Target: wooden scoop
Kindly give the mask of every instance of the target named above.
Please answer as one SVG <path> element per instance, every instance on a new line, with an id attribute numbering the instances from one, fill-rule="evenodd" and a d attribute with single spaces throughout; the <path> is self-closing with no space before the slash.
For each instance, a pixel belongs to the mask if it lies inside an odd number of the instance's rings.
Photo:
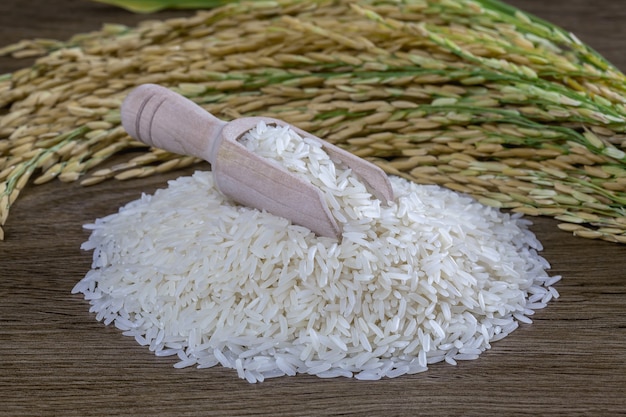
<path id="1" fill-rule="evenodd" d="M 218 119 L 193 102 L 170 90 L 154 84 L 144 84 L 133 90 L 124 101 L 121 108 L 122 124 L 130 136 L 146 144 L 175 153 L 202 158 L 210 163 L 218 189 L 225 195 L 241 204 L 263 210 L 288 219 L 294 223 L 308 228 L 320 236 L 338 238 L 342 232 L 332 215 L 319 189 L 302 179 L 291 174 L 284 168 L 248 150 L 237 140 L 263 120 L 267 125 L 288 126 L 300 135 L 320 141 L 324 149 L 334 161 L 341 161 L 362 179 L 376 197 L 386 204 L 393 200 L 393 191 L 387 175 L 378 167 L 344 150 L 277 119 L 262 117 L 248 117 L 226 122 Z"/>

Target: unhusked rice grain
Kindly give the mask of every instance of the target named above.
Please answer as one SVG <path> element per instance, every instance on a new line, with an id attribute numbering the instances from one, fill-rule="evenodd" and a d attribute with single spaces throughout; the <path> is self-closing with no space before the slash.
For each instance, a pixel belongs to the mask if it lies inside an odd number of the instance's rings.
<path id="1" fill-rule="evenodd" d="M 92 234 L 81 248 L 94 251 L 92 268 L 72 291 L 84 294 L 97 318 L 107 324 L 111 323 L 159 356 L 176 355 L 180 359 L 176 366 L 206 368 L 218 365 L 234 369 L 239 377 L 252 383 L 273 377 L 306 373 L 325 378 L 344 376 L 373 380 L 423 372 L 433 363 L 477 359 L 482 352 L 517 328 L 518 322 L 531 323 L 529 315 L 559 294 L 551 286 L 559 280 L 546 274 L 549 264 L 538 253 L 542 245 L 528 229 L 529 221 L 481 204 L 464 195 L 436 186 L 424 186 L 391 176 L 396 199 L 389 207 L 372 197 L 366 186 L 343 165 L 333 163 L 318 142 L 301 137 L 289 129 L 260 124 L 240 141 L 256 153 L 275 161 L 320 188 L 343 231 L 341 239 L 323 238 L 268 213 L 236 205 L 217 191 L 211 171 L 172 180 L 167 188 L 128 204 L 115 213 L 85 226 Z"/>

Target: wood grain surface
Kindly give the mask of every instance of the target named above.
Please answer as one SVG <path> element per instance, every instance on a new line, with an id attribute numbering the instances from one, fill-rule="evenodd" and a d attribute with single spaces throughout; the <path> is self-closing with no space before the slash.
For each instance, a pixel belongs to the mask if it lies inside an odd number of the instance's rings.
<path id="1" fill-rule="evenodd" d="M 305 375 L 275 379 L 254 386 L 237 378 L 235 371 L 221 368 L 176 370 L 172 366 L 176 359 L 157 357 L 114 328 L 98 323 L 82 298 L 69 292 L 89 269 L 92 255 L 78 248 L 88 235 L 80 225 L 116 211 L 122 204 L 165 186 L 168 180 L 208 166 L 199 166 L 133 182 L 106 182 L 89 188 L 57 182 L 27 188 L 15 205 L 6 226 L 6 241 L 0 243 L 0 416 L 235 416 L 287 415 L 300 416 L 331 415 L 337 416 L 486 415 L 626 415 L 626 246 L 576 238 L 558 230 L 552 219 L 536 218 L 532 228 L 546 247 L 543 254 L 553 266 L 553 273 L 564 277 L 557 287 L 562 297 L 537 313 L 533 325 L 524 325 L 477 359 L 454 366 L 438 363 L 426 373 L 375 382 L 340 379 L 325 380 Z M 46 37 L 65 39 L 76 33 L 98 29 L 103 22 L 132 24 L 147 18 L 89 1 L 55 0 L 1 0 L 0 5 L 0 46 L 25 38 Z M 510 0 L 515 5 L 569 29 L 621 68 L 626 71 L 626 9 L 622 0 Z M 15 70 L 31 62 L 0 58 L 0 73 Z M 150 18 L 190 15 L 190 11 L 161 13 Z"/>

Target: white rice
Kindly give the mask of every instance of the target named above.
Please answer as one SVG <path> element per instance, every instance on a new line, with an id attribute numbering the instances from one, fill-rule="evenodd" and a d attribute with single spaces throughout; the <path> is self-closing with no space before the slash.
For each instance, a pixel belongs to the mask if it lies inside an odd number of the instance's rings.
<path id="1" fill-rule="evenodd" d="M 270 214 L 234 204 L 217 192 L 211 172 L 201 172 L 169 182 L 169 187 L 130 203 L 116 213 L 84 227 L 93 231 L 81 249 L 93 251 L 93 267 L 72 291 L 84 294 L 98 320 L 114 325 L 159 356 L 176 355 L 180 361 L 174 366 L 208 368 L 219 364 L 234 369 L 239 377 L 252 383 L 273 377 L 306 373 L 324 378 L 343 377 L 371 380 L 424 372 L 430 364 L 444 361 L 453 365 L 462 360 L 472 360 L 518 327 L 518 322 L 531 323 L 530 315 L 559 294 L 552 286 L 560 278 L 547 276 L 548 262 L 536 253 L 542 246 L 527 228 L 529 221 L 482 205 L 468 197 L 439 187 L 418 185 L 396 177 L 391 178 L 397 200 L 389 206 L 382 205 L 350 171 L 330 160 L 318 143 L 300 137 L 291 130 L 260 125 L 241 139 L 245 146 L 308 179 L 322 190 L 334 215 L 344 230 L 341 240 L 316 237 L 311 231 Z"/>

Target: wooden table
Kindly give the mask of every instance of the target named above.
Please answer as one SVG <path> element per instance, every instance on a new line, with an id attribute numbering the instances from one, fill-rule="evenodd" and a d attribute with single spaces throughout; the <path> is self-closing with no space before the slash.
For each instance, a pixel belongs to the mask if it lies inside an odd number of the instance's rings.
<path id="1" fill-rule="evenodd" d="M 362 382 L 351 379 L 324 380 L 308 376 L 274 379 L 255 386 L 237 378 L 236 372 L 218 367 L 203 370 L 171 368 L 176 359 L 157 357 L 114 328 L 97 323 L 81 296 L 69 293 L 76 282 L 89 270 L 91 254 L 78 249 L 87 236 L 81 225 L 117 210 L 120 205 L 166 185 L 167 180 L 192 173 L 193 168 L 133 182 L 107 182 L 87 188 L 55 182 L 42 186 L 29 186 L 14 207 L 6 228 L 7 241 L 0 243 L 0 416 L 86 416 L 299 415 L 389 416 L 404 415 L 613 415 L 626 413 L 626 246 L 575 238 L 557 229 L 555 220 L 538 218 L 532 229 L 545 245 L 544 255 L 563 279 L 557 286 L 562 298 L 537 313 L 533 324 L 523 326 L 476 360 L 453 366 L 444 364 L 432 366 L 427 373 L 376 382 Z M 0 4 L 0 46 L 25 38 L 46 37 L 65 39 L 75 33 L 98 29 L 103 22 L 134 24 L 145 17 L 86 1 L 3 0 Z M 511 3 L 570 29 L 620 67 L 626 71 L 626 8 L 617 0 L 511 0 Z M 29 61 L 0 60 L 0 74 L 28 65 Z M 159 14 L 158 18 L 190 14 L 178 11 Z"/>

